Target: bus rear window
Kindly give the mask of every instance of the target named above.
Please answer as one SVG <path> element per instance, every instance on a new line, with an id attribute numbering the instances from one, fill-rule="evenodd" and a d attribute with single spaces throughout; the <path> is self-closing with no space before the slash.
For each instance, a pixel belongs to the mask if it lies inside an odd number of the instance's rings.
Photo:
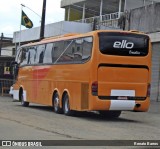
<path id="1" fill-rule="evenodd" d="M 149 37 L 145 35 L 135 34 L 131 33 L 127 33 L 111 32 L 100 32 L 99 35 L 99 48 L 101 52 L 101 53 L 111 55 L 128 56 L 145 56 L 148 54 L 149 42 Z"/>

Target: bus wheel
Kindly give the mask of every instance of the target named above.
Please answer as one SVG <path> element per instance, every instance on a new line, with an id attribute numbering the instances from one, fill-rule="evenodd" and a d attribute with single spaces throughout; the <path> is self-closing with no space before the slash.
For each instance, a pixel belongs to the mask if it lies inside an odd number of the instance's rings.
<path id="1" fill-rule="evenodd" d="M 99 111 L 99 114 L 104 117 L 109 118 L 117 118 L 121 115 L 121 111 Z"/>
<path id="2" fill-rule="evenodd" d="M 73 115 L 73 111 L 71 109 L 70 111 L 69 99 L 68 94 L 65 94 L 64 98 L 63 99 L 63 111 L 65 115 L 69 116 Z"/>
<path id="3" fill-rule="evenodd" d="M 22 92 L 20 96 L 21 104 L 22 106 L 27 107 L 29 106 L 29 102 L 24 101 L 23 93 Z"/>
<path id="4" fill-rule="evenodd" d="M 53 97 L 53 104 L 54 112 L 57 113 L 62 113 L 62 109 L 60 107 L 60 102 L 59 97 L 57 92 L 56 92 Z"/>

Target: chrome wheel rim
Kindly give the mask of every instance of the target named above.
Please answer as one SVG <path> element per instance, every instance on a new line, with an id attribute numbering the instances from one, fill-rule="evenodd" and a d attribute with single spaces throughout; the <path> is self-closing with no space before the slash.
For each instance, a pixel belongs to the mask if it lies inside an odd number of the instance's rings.
<path id="1" fill-rule="evenodd" d="M 23 106 L 24 102 L 23 93 L 21 96 L 21 103 Z"/>
<path id="2" fill-rule="evenodd" d="M 59 106 L 59 99 L 57 95 L 54 100 L 54 110 L 57 111 Z"/>
<path id="3" fill-rule="evenodd" d="M 69 105 L 68 98 L 66 98 L 65 103 L 65 112 L 66 114 L 69 110 Z"/>

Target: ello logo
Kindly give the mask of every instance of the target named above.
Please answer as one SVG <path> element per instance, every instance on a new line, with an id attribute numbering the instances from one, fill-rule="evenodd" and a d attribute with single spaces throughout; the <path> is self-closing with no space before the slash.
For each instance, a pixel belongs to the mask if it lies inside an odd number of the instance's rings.
<path id="1" fill-rule="evenodd" d="M 121 48 L 132 49 L 134 47 L 134 43 L 132 42 L 127 42 L 127 40 L 122 40 L 122 42 L 118 41 L 114 42 L 113 47 L 116 48 Z"/>

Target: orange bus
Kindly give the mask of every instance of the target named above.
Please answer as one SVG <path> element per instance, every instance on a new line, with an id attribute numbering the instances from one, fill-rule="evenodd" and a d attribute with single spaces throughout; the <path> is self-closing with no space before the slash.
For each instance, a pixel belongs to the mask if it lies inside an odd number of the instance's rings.
<path id="1" fill-rule="evenodd" d="M 130 31 L 115 31 L 100 30 L 82 34 L 71 34 L 42 40 L 38 42 L 27 44 L 22 46 L 17 53 L 16 62 L 14 66 L 15 67 L 16 81 L 12 88 L 13 98 L 21 101 L 22 106 L 27 106 L 31 103 L 35 103 L 52 106 L 56 113 L 63 113 L 66 115 L 71 115 L 75 111 L 97 111 L 102 115 L 117 117 L 121 114 L 121 111 L 147 111 L 150 103 L 150 97 L 151 55 L 151 43 L 149 37 L 143 33 Z"/>

